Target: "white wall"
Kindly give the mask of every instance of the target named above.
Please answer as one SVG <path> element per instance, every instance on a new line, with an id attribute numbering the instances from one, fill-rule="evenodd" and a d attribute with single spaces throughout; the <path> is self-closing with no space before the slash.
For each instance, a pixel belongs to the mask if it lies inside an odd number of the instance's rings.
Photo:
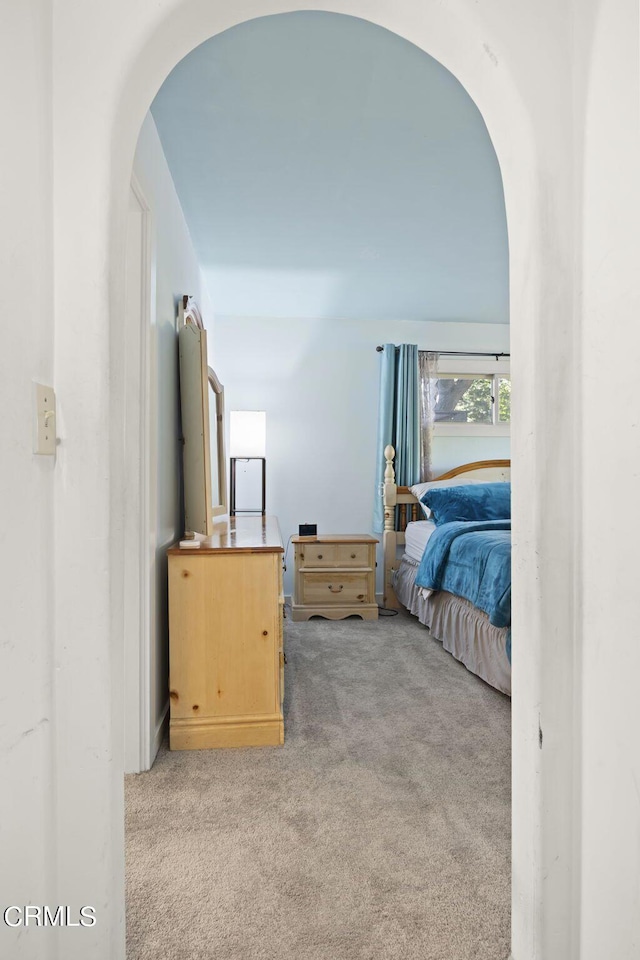
<path id="1" fill-rule="evenodd" d="M 244 318 L 216 316 L 216 336 L 210 348 L 210 361 L 224 384 L 226 409 L 265 409 L 267 416 L 267 511 L 278 517 L 285 544 L 301 522 L 316 522 L 321 533 L 371 532 L 374 505 L 380 357 L 374 347 L 385 342 L 416 342 L 421 349 L 490 350 L 509 352 L 509 328 L 502 324 L 446 323 Z M 509 456 L 509 438 L 434 438 L 433 463 L 435 473 L 474 459 Z M 285 576 L 285 593 L 292 593 L 292 551 Z M 383 564 L 378 562 L 378 591 L 382 590 Z"/>
<path id="2" fill-rule="evenodd" d="M 583 607 L 581 621 L 583 685 L 582 696 L 582 791 L 581 960 L 636 960 L 640 955 L 640 728 L 640 611 L 638 607 L 638 537 L 640 533 L 640 430 L 636 372 L 640 366 L 640 117 L 639 24 L 637 0 L 609 0 L 581 4 L 580 29 L 585 35 L 578 62 L 581 80 L 577 135 L 584 153 L 583 175 L 578 181 L 585 244 L 580 264 L 584 287 L 582 321 L 584 325 L 581 388 L 584 490 L 581 506 L 583 549 Z M 623 344 L 623 362 L 616 362 L 611 348 Z"/>
<path id="3" fill-rule="evenodd" d="M 150 359 L 152 452 L 151 459 L 151 534 L 154 545 L 154 567 L 152 571 L 151 626 L 152 649 L 151 730 L 157 750 L 159 731 L 168 707 L 168 662 L 167 547 L 182 535 L 182 494 L 179 469 L 182 454 L 180 440 L 178 364 L 176 325 L 178 302 L 183 294 L 193 295 L 199 305 L 205 322 L 210 330 L 212 315 L 207 292 L 185 220 L 166 161 L 152 116 L 148 113 L 141 129 L 134 162 L 134 171 L 151 212 L 153 250 Z"/>
<path id="4" fill-rule="evenodd" d="M 32 454 L 32 380 L 54 384 L 52 305 L 51 227 L 51 39 L 50 4 L 44 0 L 26 0 L 3 5 L 0 33 L 0 87 L 2 188 L 0 194 L 0 302 L 3 320 L 0 359 L 1 438 L 0 501 L 0 674 L 3 678 L 0 694 L 0 905 L 42 903 L 52 894 L 55 863 L 52 752 L 53 705 L 52 690 L 55 626 L 53 599 L 53 481 L 56 460 Z M 0 915 L 0 957 L 48 958 L 51 945 L 5 925 Z"/>
<path id="5" fill-rule="evenodd" d="M 512 369 L 519 386 L 513 444 L 516 536 L 514 576 L 522 644 L 514 648 L 514 680 L 522 693 L 514 708 L 514 960 L 592 960 L 637 957 L 638 821 L 634 763 L 637 756 L 637 625 L 640 615 L 633 550 L 618 550 L 636 515 L 595 528 L 593 517 L 602 513 L 601 475 L 608 466 L 629 493 L 640 470 L 635 425 L 628 412 L 608 420 L 586 388 L 620 377 L 620 352 L 602 348 L 616 336 L 632 369 L 640 344 L 637 316 L 637 108 L 630 101 L 638 87 L 637 0 L 541 0 L 537 5 L 503 0 L 376 3 L 364 0 L 312 4 L 373 19 L 424 47 L 460 78 L 483 111 L 503 172 L 510 240 Z M 135 141 L 148 106 L 171 67 L 195 45 L 238 20 L 292 7 L 286 0 L 238 0 L 232 7 L 203 0 L 121 0 L 92 4 L 60 0 L 53 6 L 53 43 L 49 45 L 49 4 L 18 0 L 3 5 L 4 85 L 11 122 L 2 128 L 19 150 L 2 153 L 11 175 L 2 228 L 6 255 L 0 261 L 5 316 L 17 321 L 4 326 L 2 394 L 8 504 L 3 520 L 3 675 L 12 677 L 1 719 L 20 740 L 3 743 L 2 764 L 11 786 L 10 853 L 10 899 L 98 905 L 99 921 L 95 928 L 15 937 L 3 954 L 118 960 L 124 956 L 121 649 L 118 640 L 118 598 L 113 589 L 119 563 L 117 520 L 122 496 L 112 469 L 118 437 L 110 438 L 112 325 L 122 305 L 124 224 Z M 61 442 L 53 482 L 26 445 L 29 381 L 54 374 L 59 396 Z M 51 688 L 54 692 L 55 719 L 51 754 L 33 723 L 51 715 Z M 575 611 L 576 583 L 583 579 L 584 597 L 594 596 L 589 622 Z M 572 403 L 581 363 L 587 416 Z M 586 112 L 586 142 L 572 142 L 573 120 Z M 32 297 L 18 314 L 13 291 Z M 55 262 L 49 248 L 52 200 Z M 594 606 L 607 590 L 617 603 Z M 53 96 L 53 137 L 50 130 L 49 96 Z M 53 192 L 48 185 L 50 155 L 53 162 Z M 51 52 L 53 84 L 45 74 Z M 583 256 L 581 210 L 586 214 Z M 626 385 L 615 394 L 627 404 Z M 583 195 L 583 145 L 587 163 Z"/>

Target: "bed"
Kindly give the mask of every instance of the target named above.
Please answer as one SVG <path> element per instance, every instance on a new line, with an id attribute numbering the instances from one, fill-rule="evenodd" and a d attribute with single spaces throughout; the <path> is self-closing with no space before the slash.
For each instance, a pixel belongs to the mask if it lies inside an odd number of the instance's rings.
<path id="1" fill-rule="evenodd" d="M 467 541 L 482 539 L 484 532 L 476 533 L 479 527 L 504 530 L 511 524 L 496 521 L 475 526 L 451 523 L 436 525 L 433 518 L 427 519 L 418 498 L 408 487 L 396 486 L 393 462 L 395 453 L 392 446 L 385 448 L 386 465 L 383 490 L 384 508 L 384 605 L 392 610 L 403 606 L 429 629 L 431 635 L 442 643 L 444 648 L 476 675 L 506 695 L 511 694 L 510 636 L 510 533 L 490 534 L 503 541 L 495 553 L 498 573 L 509 586 L 504 610 L 491 609 L 491 615 L 450 589 L 424 589 L 419 582 L 436 583 L 425 578 L 425 570 L 433 572 L 435 561 L 433 557 L 442 546 L 436 541 L 464 534 Z M 429 483 L 412 488 L 422 497 L 424 488 L 435 489 L 510 482 L 510 460 L 486 460 L 462 465 L 439 476 Z M 442 583 L 456 586 L 455 576 Z M 429 557 L 425 557 L 425 548 L 430 541 Z M 465 536 L 475 532 L 475 537 Z"/>

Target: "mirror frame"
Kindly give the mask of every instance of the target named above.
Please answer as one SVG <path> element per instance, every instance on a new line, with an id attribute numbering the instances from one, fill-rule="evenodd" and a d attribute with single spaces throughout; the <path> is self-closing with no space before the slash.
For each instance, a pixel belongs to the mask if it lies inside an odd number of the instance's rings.
<path id="1" fill-rule="evenodd" d="M 209 365 L 208 370 L 208 381 L 215 397 L 216 436 L 217 440 L 218 490 L 218 504 L 212 503 L 212 516 L 216 517 L 226 514 L 228 509 L 226 471 L 226 458 L 224 428 L 225 409 L 224 400 L 224 388 L 213 369 Z M 209 408 L 211 416 L 211 404 Z"/>
<path id="2" fill-rule="evenodd" d="M 224 388 L 214 370 L 207 364 L 207 377 L 209 386 L 213 392 L 215 399 L 215 406 L 216 426 L 218 481 L 217 502 L 214 502 L 214 491 L 211 489 L 211 513 L 209 521 L 227 514 L 228 510 L 226 468 Z M 206 339 L 206 331 L 200 311 L 195 299 L 185 294 L 180 301 L 178 318 L 179 326 L 191 324 L 202 330 Z M 205 433 L 205 443 L 210 465 L 212 456 L 210 439 L 211 435 L 210 422 Z M 210 402 L 206 408 L 210 414 L 214 406 Z M 208 488 L 211 484 L 209 479 Z"/>

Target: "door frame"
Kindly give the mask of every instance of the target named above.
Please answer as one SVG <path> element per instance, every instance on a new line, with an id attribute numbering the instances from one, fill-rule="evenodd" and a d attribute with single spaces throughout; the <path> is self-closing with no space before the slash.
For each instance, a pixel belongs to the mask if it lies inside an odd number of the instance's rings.
<path id="1" fill-rule="evenodd" d="M 502 171 L 509 232 L 513 379 L 518 381 L 518 403 L 514 408 L 512 460 L 514 473 L 514 631 L 522 640 L 514 647 L 513 890 L 512 950 L 517 960 L 539 957 L 575 960 L 579 952 L 580 814 L 581 676 L 575 653 L 580 640 L 579 595 L 581 568 L 580 509 L 582 433 L 579 411 L 581 333 L 573 264 L 575 172 L 570 74 L 564 55 L 564 20 L 526 19 L 520 5 L 502 9 L 465 0 L 444 4 L 407 0 L 394 4 L 347 0 L 295 4 L 288 0 L 239 0 L 231 6 L 200 0 L 171 0 L 125 8 L 121 0 L 107 8 L 63 4 L 56 8 L 53 53 L 53 145 L 55 365 L 65 431 L 54 488 L 55 538 L 53 558 L 56 644 L 54 767 L 56 833 L 53 860 L 61 902 L 86 902 L 87 890 L 105 909 L 91 935 L 104 949 L 75 940 L 63 956 L 124 957 L 124 885 L 122 767 L 122 567 L 124 464 L 122 454 L 123 391 L 119 367 L 124 351 L 123 297 L 125 216 L 135 143 L 144 117 L 165 77 L 186 54 L 211 36 L 255 17 L 318 7 L 365 19 L 405 38 L 442 62 L 470 93 L 486 121 Z M 550 40 L 542 67 L 522 54 Z M 70 57 L 63 39 L 72 36 L 83 45 L 83 58 Z M 92 564 L 77 548 L 91 525 Z"/>
<path id="2" fill-rule="evenodd" d="M 137 773 L 150 769 L 158 749 L 152 709 L 152 691 L 153 641 L 156 631 L 155 605 L 153 601 L 154 568 L 155 564 L 153 512 L 156 462 L 153 425 L 151 341 L 153 253 L 152 212 L 138 179 L 132 173 L 130 195 L 137 205 L 141 219 L 139 234 L 140 254 L 139 302 L 136 310 L 127 300 L 125 312 L 125 335 L 123 339 L 124 399 L 123 420 L 125 501 L 123 522 L 124 690 L 125 724 L 125 773 Z"/>

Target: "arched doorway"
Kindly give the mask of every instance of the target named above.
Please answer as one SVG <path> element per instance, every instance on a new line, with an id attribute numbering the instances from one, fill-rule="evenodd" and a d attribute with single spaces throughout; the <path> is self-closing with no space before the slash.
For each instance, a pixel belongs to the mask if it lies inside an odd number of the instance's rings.
<path id="1" fill-rule="evenodd" d="M 570 735 L 574 725 L 570 649 L 550 660 L 555 636 L 572 633 L 573 533 L 570 485 L 573 450 L 556 450 L 560 428 L 549 429 L 556 373 L 571 350 L 571 330 L 565 328 L 556 346 L 558 361 L 548 366 L 544 341 L 567 306 L 568 290 L 554 294 L 552 253 L 563 244 L 563 211 L 545 221 L 550 199 L 564 187 L 560 161 L 551 187 L 544 176 L 549 131 L 540 121 L 537 95 L 514 80 L 519 68 L 514 28 L 506 24 L 507 39 L 469 3 L 429 8 L 414 0 L 372 13 L 365 0 L 349 0 L 334 11 L 368 19 L 406 38 L 443 63 L 460 80 L 480 108 L 495 145 L 503 176 L 510 238 L 512 341 L 512 371 L 522 400 L 514 411 L 515 543 L 514 593 L 518 612 L 513 631 L 522 641 L 514 646 L 514 859 L 513 944 L 517 959 L 542 952 L 551 960 L 569 955 L 570 925 L 562 920 L 570 898 L 573 862 L 570 830 L 573 776 L 570 745 L 557 736 L 542 750 L 545 723 Z M 64 243 L 56 268 L 58 297 L 60 380 L 71 385 L 75 372 L 65 356 L 66 339 L 74 335 L 73 323 L 64 324 L 64 306 L 77 286 L 96 309 L 85 329 L 88 362 L 95 365 L 93 397 L 85 411 L 97 424 L 107 426 L 110 398 L 119 396 L 118 361 L 122 355 L 123 235 L 132 157 L 140 124 L 158 87 L 178 60 L 205 39 L 245 19 L 293 9 L 288 3 L 246 1 L 229 11 L 198 0 L 172 0 L 160 11 L 145 12 L 109 52 L 109 65 L 89 66 L 77 85 L 103 93 L 83 156 L 73 154 L 78 144 L 72 133 L 57 145 L 57 202 L 73 209 L 57 226 Z M 89 753 L 91 743 L 113 760 L 102 767 L 94 788 L 106 793 L 91 823 L 69 817 L 72 810 L 92 802 L 91 794 L 73 797 L 69 761 L 63 758 L 69 745 L 59 742 L 59 850 L 73 830 L 112 838 L 111 853 L 93 887 L 110 904 L 111 957 L 122 955 L 122 940 L 118 917 L 123 892 L 120 722 L 122 702 L 118 681 L 122 652 L 118 647 L 122 600 L 121 566 L 123 498 L 122 460 L 116 431 L 106 461 L 104 449 L 92 463 L 95 441 L 69 447 L 69 458 L 90 457 L 79 469 L 91 486 L 90 509 L 110 508 L 110 525 L 101 522 L 100 557 L 110 560 L 111 590 L 105 588 L 103 566 L 86 575 L 86 594 L 104 614 L 105 627 L 94 636 L 97 668 L 102 678 L 97 708 L 109 713 L 74 729 L 75 706 L 61 704 L 61 736 L 67 731 L 81 753 Z M 60 886 L 76 888 L 87 871 L 85 858 L 98 855 L 78 842 L 76 853 L 59 866 Z M 62 566 L 72 551 L 78 520 L 73 505 L 61 487 L 58 499 L 60 520 L 72 520 L 57 549 Z M 70 573 L 61 568 L 56 589 L 70 603 L 73 590 Z M 75 240 L 78 225 L 86 227 L 86 206 L 93 216 L 84 247 Z M 564 536 L 562 548 L 551 552 L 553 517 Z M 90 386 L 86 382 L 70 387 L 71 396 L 81 403 Z M 70 637 L 67 657 L 82 646 L 80 631 Z M 563 586 L 569 599 L 560 613 L 555 602 Z M 84 210 L 77 203 L 78 182 L 86 188 Z M 87 424 L 78 422 L 78 443 L 89 436 Z M 556 495 L 551 507 L 545 495 L 552 488 Z M 69 88 L 69 110 L 78 97 Z M 536 555 L 551 561 L 539 569 Z"/>

